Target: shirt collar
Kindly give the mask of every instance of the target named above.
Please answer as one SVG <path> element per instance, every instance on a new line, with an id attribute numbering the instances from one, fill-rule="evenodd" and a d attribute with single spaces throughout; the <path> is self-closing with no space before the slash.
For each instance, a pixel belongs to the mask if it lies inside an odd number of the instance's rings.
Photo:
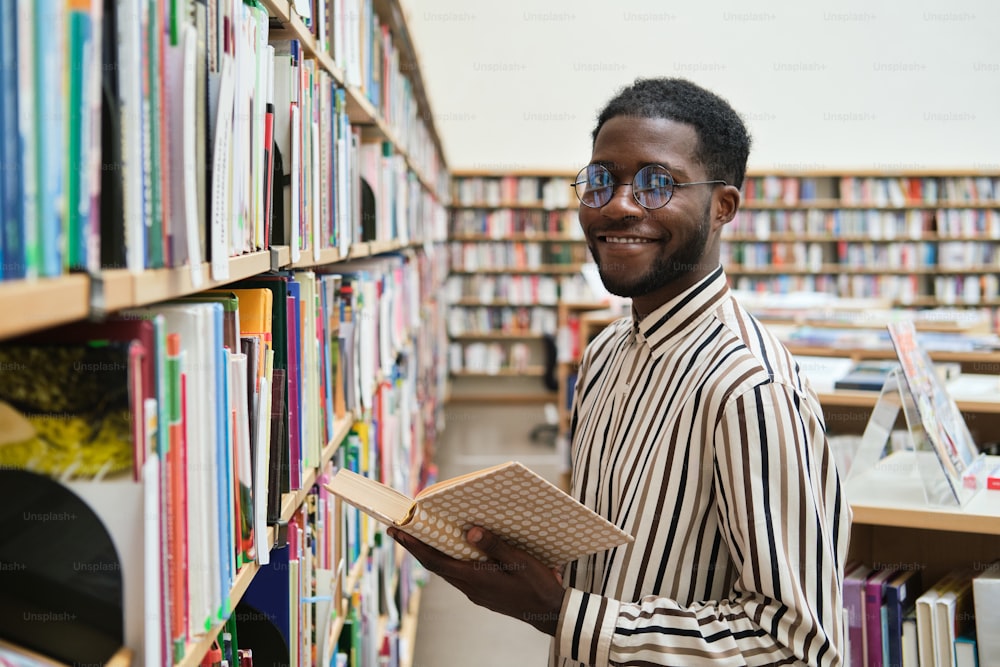
<path id="1" fill-rule="evenodd" d="M 650 313 L 640 321 L 637 316 L 633 305 L 632 314 L 632 332 L 637 341 L 647 344 L 653 356 L 659 356 L 672 346 L 671 343 L 681 340 L 684 333 L 699 323 L 713 312 L 715 308 L 729 293 L 726 276 L 721 264 L 716 270 L 694 285 Z"/>

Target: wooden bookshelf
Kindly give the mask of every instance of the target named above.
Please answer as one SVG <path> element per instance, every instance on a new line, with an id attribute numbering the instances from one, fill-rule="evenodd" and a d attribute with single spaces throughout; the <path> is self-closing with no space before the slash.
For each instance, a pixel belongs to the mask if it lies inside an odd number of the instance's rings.
<path id="1" fill-rule="evenodd" d="M 864 408 L 869 410 L 874 408 L 879 396 L 879 392 L 846 390 L 835 390 L 837 391 L 820 393 L 816 394 L 824 408 Z M 986 400 L 956 400 L 956 404 L 959 410 L 964 413 L 986 414 L 1000 414 L 1000 401 Z"/>
<path id="2" fill-rule="evenodd" d="M 346 91 L 347 113 L 351 124 L 368 126 L 368 140 L 390 142 L 396 153 L 402 155 L 422 186 L 436 199 L 440 193 L 433 184 L 433 180 L 412 157 L 404 144 L 381 116 L 362 91 L 355 87 L 345 85 L 344 71 L 334 61 L 332 56 L 318 48 L 315 37 L 287 0 L 263 0 L 262 3 L 268 13 L 282 28 L 269 30 L 270 40 L 295 39 L 300 41 L 307 56 L 314 58 Z M 396 0 L 379 0 L 376 9 L 380 17 L 389 24 L 399 46 L 405 45 L 402 50 L 404 60 L 412 67 L 416 62 L 416 56 L 405 54 L 405 49 L 413 46 Z M 429 103 L 417 68 L 403 71 L 416 72 L 417 76 L 411 77 L 419 106 L 425 110 L 422 114 L 430 130 L 438 155 L 443 155 L 442 145 L 433 124 Z"/>
<path id="3" fill-rule="evenodd" d="M 0 320 L 0 337 L 11 337 L 37 330 L 83 319 L 89 315 L 90 290 L 91 286 L 89 277 L 83 274 L 73 274 L 59 277 L 0 282 L 0 311 L 5 315 Z"/>
<path id="4" fill-rule="evenodd" d="M 579 204 L 569 185 L 575 175 L 559 169 L 542 170 L 465 170 L 453 172 L 449 240 L 452 244 L 451 275 L 462 282 L 461 296 L 452 295 L 448 308 L 543 308 L 556 310 L 551 323 L 554 335 L 559 329 L 559 309 L 568 292 L 574 294 L 582 290 L 581 260 L 588 255 L 576 213 Z M 504 371 L 506 394 L 473 384 L 473 379 L 485 377 L 481 373 L 452 370 L 451 401 L 502 402 L 553 402 L 559 393 L 538 392 L 524 383 L 514 384 L 514 378 L 527 376 L 523 371 Z M 487 336 L 451 335 L 452 345 L 484 341 L 507 344 L 525 340 L 520 335 L 503 334 Z M 534 344 L 531 349 L 532 376 L 545 377 L 544 364 L 550 363 L 548 350 Z M 529 296 L 545 302 L 519 303 Z M 531 339 L 542 340 L 542 335 L 532 335 Z M 491 293 L 498 298 L 483 299 Z M 567 244 L 557 248 L 547 244 Z"/>
<path id="5" fill-rule="evenodd" d="M 900 456 L 894 453 L 880 468 L 860 472 L 857 478 L 849 477 L 845 485 L 845 492 L 853 511 L 851 556 L 864 558 L 867 562 L 905 563 L 919 562 L 934 580 L 957 566 L 992 562 L 1000 551 L 1000 492 L 986 489 L 980 489 L 964 507 L 947 507 L 928 505 L 925 499 L 921 480 L 899 470 L 890 458 Z M 986 469 L 1000 462 L 999 457 L 987 457 Z"/>
<path id="6" fill-rule="evenodd" d="M 302 260 L 292 263 L 289 246 L 282 246 L 230 258 L 228 278 L 217 280 L 211 278 L 211 267 L 209 263 L 198 265 L 202 283 L 196 287 L 191 266 L 146 270 L 136 273 L 123 269 L 104 270 L 91 276 L 83 273 L 31 280 L 15 280 L 0 282 L 0 311 L 19 314 L 17 318 L 6 318 L 0 325 L 0 339 L 16 336 L 92 317 L 99 318 L 109 313 L 175 299 L 203 291 L 217 288 L 277 269 L 304 269 L 333 264 L 344 261 L 422 247 L 422 242 L 404 244 L 397 241 L 375 241 L 354 243 L 346 257 L 340 257 L 337 248 L 321 249 L 319 260 Z"/>
<path id="7" fill-rule="evenodd" d="M 231 258 L 228 263 L 229 277 L 219 280 L 212 279 L 210 263 L 202 263 L 196 270 L 189 266 L 147 270 L 137 273 L 122 269 L 105 270 L 93 278 L 98 284 L 92 307 L 95 312 L 111 312 L 173 299 L 241 280 L 269 271 L 272 267 L 272 256 L 270 251 L 261 251 Z M 194 283 L 194 270 L 201 276 L 201 283 L 197 288 Z M 279 259 L 284 255 L 284 251 L 278 250 Z"/>
<path id="8" fill-rule="evenodd" d="M 198 667 L 201 661 L 225 626 L 226 621 L 213 624 L 209 631 L 202 634 L 187 644 L 184 653 L 184 657 L 177 663 L 177 667 Z M 235 610 L 236 606 L 248 589 L 253 578 L 261 567 L 255 562 L 251 562 L 244 565 L 238 572 L 229 596 L 230 609 Z M 268 549 L 272 546 L 269 542 Z"/>
<path id="9" fill-rule="evenodd" d="M 48 279 L 0 281 L 0 308 L 5 314 L 0 323 L 0 340 L 137 307 L 152 305 L 275 271 L 338 264 L 342 261 L 422 248 L 441 241 L 427 236 L 404 243 L 396 239 L 355 243 L 344 258 L 337 249 L 323 249 L 316 255 L 309 249 L 293 264 L 289 246 L 279 246 L 226 259 L 227 277 L 213 278 L 210 263 L 133 272 L 122 269 L 104 269 L 91 275 L 76 273 Z M 420 192 L 441 207 L 446 203 L 448 176 L 444 156 L 412 43 L 398 0 L 375 0 L 375 11 L 384 25 L 388 25 L 404 66 L 402 72 L 412 85 L 416 110 L 412 117 L 395 116 L 384 102 L 380 108 L 370 102 L 364 90 L 345 85 L 347 114 L 353 126 L 362 127 L 362 141 L 388 142 L 424 192 Z M 344 86 L 345 74 L 331 53 L 325 52 L 303 19 L 294 10 L 289 0 L 263 0 L 262 4 L 270 18 L 270 40 L 297 39 L 306 58 L 316 62 L 317 71 L 327 71 L 332 81 Z M 199 665 L 225 624 L 220 622 L 189 640 L 179 666 L 192 667 Z M 302 507 L 322 468 L 303 470 L 301 488 L 281 498 L 281 518 L 287 521 Z M 232 610 L 246 594 L 260 568 L 255 562 L 244 564 L 235 575 L 228 598 Z M 354 423 L 353 414 L 332 425 L 333 435 L 321 452 L 320 465 L 331 460 Z M 368 550 L 366 544 L 350 575 L 348 590 L 359 587 Z M 278 531 L 272 526 L 256 538 L 259 550 L 274 547 Z M 346 615 L 342 612 L 331 630 L 331 641 L 338 639 Z M 422 299 L 421 307 L 430 310 L 433 306 L 435 284 Z M 407 620 L 411 633 L 420 593 L 416 593 Z M 411 122 L 422 123 L 420 137 L 409 136 Z M 336 600 L 336 609 L 347 612 L 347 600 Z M 144 633 L 156 633 L 158 628 L 150 626 Z M 407 257 L 424 256 L 417 252 L 408 252 Z M 427 443 L 417 442 L 422 451 Z M 97 71 L 103 64 L 97 59 Z"/>
<path id="10" fill-rule="evenodd" d="M 793 172 L 755 170 L 747 174 L 741 211 L 723 232 L 723 263 L 734 286 L 746 291 L 821 291 L 844 297 L 862 297 L 877 293 L 903 308 L 943 305 L 996 308 L 1000 295 L 1000 221 L 1000 176 L 996 171 L 956 170 L 879 171 L 846 169 Z"/>

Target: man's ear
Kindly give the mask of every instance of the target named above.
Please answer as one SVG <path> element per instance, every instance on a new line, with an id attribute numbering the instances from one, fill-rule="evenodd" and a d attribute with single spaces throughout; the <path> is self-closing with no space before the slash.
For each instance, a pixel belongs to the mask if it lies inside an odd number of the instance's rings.
<path id="1" fill-rule="evenodd" d="M 740 190 L 734 186 L 730 185 L 725 185 L 717 188 L 715 209 L 712 221 L 713 228 L 717 230 L 734 219 L 739 209 L 741 198 Z"/>

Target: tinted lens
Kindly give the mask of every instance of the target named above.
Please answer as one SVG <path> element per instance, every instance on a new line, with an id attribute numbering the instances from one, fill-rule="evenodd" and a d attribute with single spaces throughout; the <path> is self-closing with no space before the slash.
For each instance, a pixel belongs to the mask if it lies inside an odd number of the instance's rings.
<path id="1" fill-rule="evenodd" d="M 671 198 L 674 185 L 674 181 L 671 175 L 664 167 L 657 165 L 648 165 L 637 172 L 633 180 L 633 190 L 636 200 L 644 207 L 648 209 L 656 209 L 661 208 L 667 204 Z"/>
<path id="2" fill-rule="evenodd" d="M 576 193 L 582 203 L 588 207 L 599 208 L 605 205 L 611 198 L 614 188 L 614 180 L 610 172 L 601 165 L 589 165 L 579 172 L 575 182 Z"/>

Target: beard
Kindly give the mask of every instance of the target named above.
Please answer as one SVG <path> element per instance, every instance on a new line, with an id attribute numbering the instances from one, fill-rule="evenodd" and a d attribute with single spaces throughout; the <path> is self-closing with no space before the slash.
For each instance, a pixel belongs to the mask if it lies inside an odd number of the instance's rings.
<path id="1" fill-rule="evenodd" d="M 651 264 L 640 273 L 634 273 L 635 267 L 609 265 L 601 260 L 595 248 L 591 245 L 590 250 L 598 264 L 600 276 L 607 290 L 616 296 L 629 298 L 640 297 L 658 290 L 686 276 L 703 268 L 705 250 L 707 246 L 710 229 L 710 205 L 702 220 L 686 243 L 669 256 L 657 256 Z"/>

